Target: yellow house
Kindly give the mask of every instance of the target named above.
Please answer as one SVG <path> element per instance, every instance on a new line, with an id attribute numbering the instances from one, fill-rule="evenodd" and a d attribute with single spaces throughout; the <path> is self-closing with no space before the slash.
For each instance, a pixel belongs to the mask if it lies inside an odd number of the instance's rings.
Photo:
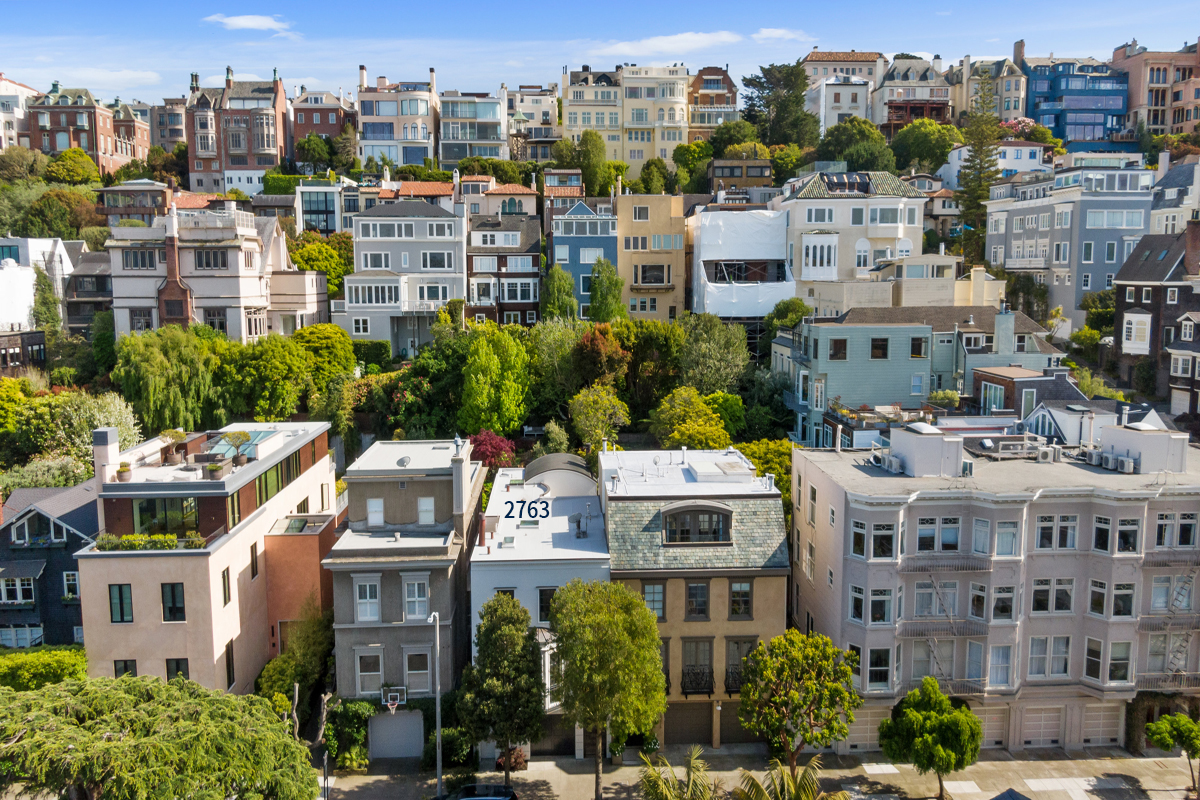
<path id="1" fill-rule="evenodd" d="M 685 251 L 686 226 L 682 195 L 619 195 L 616 204 L 618 251 L 617 271 L 625 281 L 624 297 L 631 319 L 674 320 L 683 311 L 686 262 Z"/>

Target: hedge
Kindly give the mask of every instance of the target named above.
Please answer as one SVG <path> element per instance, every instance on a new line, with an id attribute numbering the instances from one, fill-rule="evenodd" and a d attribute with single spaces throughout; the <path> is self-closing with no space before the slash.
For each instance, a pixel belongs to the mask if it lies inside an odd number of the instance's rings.
<path id="1" fill-rule="evenodd" d="M 356 361 L 361 362 L 365 365 L 375 364 L 382 370 L 389 368 L 392 362 L 391 347 L 390 341 L 384 340 L 353 340 L 354 357 Z"/>
<path id="2" fill-rule="evenodd" d="M 272 195 L 294 195 L 296 189 L 305 176 L 274 174 L 267 174 L 263 176 L 263 194 Z"/>
<path id="3" fill-rule="evenodd" d="M 72 679 L 83 680 L 87 678 L 87 661 L 84 649 L 79 646 L 43 646 L 2 653 L 0 657 L 0 685 L 19 691 L 31 691 L 40 689 L 46 685 Z"/>

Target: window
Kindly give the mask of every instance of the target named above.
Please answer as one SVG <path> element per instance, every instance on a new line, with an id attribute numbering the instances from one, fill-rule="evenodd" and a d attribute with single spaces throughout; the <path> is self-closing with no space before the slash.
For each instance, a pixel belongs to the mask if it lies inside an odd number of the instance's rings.
<path id="1" fill-rule="evenodd" d="M 912 337 L 910 341 L 910 358 L 928 358 L 928 339 L 925 337 Z"/>
<path id="2" fill-rule="evenodd" d="M 1180 338 L 1184 341 L 1193 341 L 1194 323 L 1186 320 L 1181 323 L 1181 331 Z"/>
<path id="3" fill-rule="evenodd" d="M 1074 578 L 1059 578 L 1054 580 L 1054 612 L 1071 612 L 1073 605 L 1073 596 Z"/>
<path id="4" fill-rule="evenodd" d="M 872 558 L 879 559 L 890 559 L 895 557 L 895 526 L 891 524 L 883 524 L 877 523 L 873 525 L 872 544 Z"/>
<path id="5" fill-rule="evenodd" d="M 940 534 L 940 549 L 943 551 L 951 551 L 955 552 L 959 550 L 959 539 L 961 518 L 956 517 L 945 517 L 941 519 Z"/>
<path id="6" fill-rule="evenodd" d="M 1157 576 L 1153 578 L 1152 585 L 1151 609 L 1154 611 L 1166 611 L 1170 603 L 1171 591 L 1171 576 Z"/>
<path id="7" fill-rule="evenodd" d="M 418 524 L 425 525 L 430 525 L 435 524 L 435 501 L 434 497 L 420 497 L 418 500 Z"/>
<path id="8" fill-rule="evenodd" d="M 886 360 L 888 357 L 888 343 L 890 341 L 886 338 L 872 338 L 871 343 L 870 358 L 874 360 Z"/>
<path id="9" fill-rule="evenodd" d="M 425 620 L 428 616 L 428 585 L 426 580 L 405 580 L 405 619 L 410 621 L 415 620 Z"/>
<path id="10" fill-rule="evenodd" d="M 872 589 L 870 604 L 870 623 L 875 624 L 890 624 L 892 620 L 892 605 L 893 589 Z"/>
<path id="11" fill-rule="evenodd" d="M 1117 256 L 1117 242 L 1111 241 L 1106 243 L 1105 248 L 1105 259 L 1106 263 L 1115 263 Z M 1111 285 L 1110 285 L 1105 288 L 1111 288 Z"/>
<path id="12" fill-rule="evenodd" d="M 222 585 L 223 605 L 228 605 L 231 600 L 231 592 L 230 571 L 228 567 L 222 571 L 221 576 Z"/>
<path id="13" fill-rule="evenodd" d="M 1112 617 L 1132 617 L 1134 605 L 1133 600 L 1134 584 L 1130 583 L 1114 583 Z"/>
<path id="14" fill-rule="evenodd" d="M 859 521 L 852 521 L 852 554 L 861 557 L 865 557 L 866 524 Z"/>
<path id="15" fill-rule="evenodd" d="M 916 592 L 915 615 L 919 617 L 928 616 L 952 616 L 956 613 L 957 605 L 957 582 L 947 581 L 939 583 L 935 590 L 935 584 L 930 581 L 918 581 L 915 586 Z"/>
<path id="16" fill-rule="evenodd" d="M 422 269 L 453 269 L 454 261 L 453 256 L 453 252 L 440 252 L 422 251 Z"/>
<path id="17" fill-rule="evenodd" d="M 996 545 L 996 555 L 1001 556 L 1011 556 L 1017 554 L 1018 531 L 1018 523 L 1011 521 L 997 522 Z"/>
<path id="18" fill-rule="evenodd" d="M 730 541 L 730 516 L 726 513 L 698 509 L 678 512 L 664 515 L 666 527 L 666 543 L 709 543 Z"/>
<path id="19" fill-rule="evenodd" d="M 729 615 L 731 619 L 751 619 L 751 583 L 747 581 L 730 581 L 730 606 Z"/>
<path id="20" fill-rule="evenodd" d="M 665 621 L 665 611 L 664 588 L 664 584 L 643 584 L 643 594 L 647 607 L 654 612 L 658 621 Z"/>
<path id="21" fill-rule="evenodd" d="M 236 682 L 236 676 L 234 658 L 234 648 L 232 640 L 225 645 L 225 660 L 227 687 L 231 689 Z"/>
<path id="22" fill-rule="evenodd" d="M 869 652 L 868 681 L 868 687 L 874 689 L 887 689 L 890 683 L 891 663 L 891 652 L 889 648 L 871 648 Z"/>
<path id="23" fill-rule="evenodd" d="M 1094 528 L 1092 549 L 1097 551 L 1110 552 L 1110 544 L 1111 522 L 1110 518 L 1098 516 L 1094 518 Z"/>
<path id="24" fill-rule="evenodd" d="M 968 680 L 982 680 L 983 676 L 983 652 L 984 646 L 981 642 L 968 641 L 967 675 L 966 676 Z"/>
<path id="25" fill-rule="evenodd" d="M 686 589 L 686 617 L 690 619 L 708 619 L 709 584 L 705 583 L 688 583 Z"/>
<path id="26" fill-rule="evenodd" d="M 805 573 L 810 581 L 814 580 L 815 568 L 815 543 L 810 540 L 807 544 L 807 552 L 805 566 Z"/>
<path id="27" fill-rule="evenodd" d="M 1138 550 L 1138 544 L 1140 521 L 1137 519 L 1121 519 L 1118 524 L 1117 545 L 1117 553 L 1136 553 Z"/>
<path id="28" fill-rule="evenodd" d="M 1178 288 L 1167 288 L 1167 297 L 1166 302 L 1173 305 L 1178 303 Z"/>
<path id="29" fill-rule="evenodd" d="M 71 598 L 78 599 L 80 595 L 79 588 L 79 573 L 75 571 L 63 572 L 64 598 Z"/>
<path id="30" fill-rule="evenodd" d="M 833 361 L 843 361 L 847 360 L 847 339 L 835 339 L 829 339 L 829 353 L 828 360 Z"/>
<path id="31" fill-rule="evenodd" d="M 552 587 L 548 588 L 539 588 L 539 605 L 538 618 L 539 622 L 549 622 L 552 603 L 557 587 Z"/>
<path id="32" fill-rule="evenodd" d="M 1183 547 L 1193 547 L 1196 543 L 1196 513 L 1192 512 L 1180 513 L 1180 518 L 1178 530 L 1178 546 Z"/>
<path id="33" fill-rule="evenodd" d="M 1048 515 L 1037 516 L 1037 549 L 1075 549 L 1077 524 L 1077 516 L 1073 515 L 1058 516 L 1056 525 L 1056 517 Z"/>
<path id="34" fill-rule="evenodd" d="M 968 609 L 968 614 L 972 617 L 979 619 L 986 619 L 986 589 L 985 585 L 972 583 L 970 586 L 970 601 Z"/>
<path id="35" fill-rule="evenodd" d="M 871 225 L 892 225 L 899 224 L 899 208 L 871 208 L 869 214 L 869 221 Z"/>
<path id="36" fill-rule="evenodd" d="M 990 522 L 984 519 L 975 519 L 973 524 L 972 541 L 972 549 L 974 553 L 985 554 L 989 554 Z"/>
<path id="37" fill-rule="evenodd" d="M 995 686 L 1008 686 L 1011 682 L 1011 659 L 1012 645 L 993 645 L 991 649 L 989 676 L 989 684 Z"/>
<path id="38" fill-rule="evenodd" d="M 163 622 L 182 622 L 186 621 L 184 597 L 184 583 L 163 583 L 161 585 L 163 616 Z"/>
<path id="39" fill-rule="evenodd" d="M 649 206 L 633 206 L 633 217 L 634 221 L 648 221 L 649 217 Z"/>
<path id="40" fill-rule="evenodd" d="M 1115 642 L 1110 644 L 1110 651 L 1108 681 L 1113 682 L 1128 682 L 1130 678 L 1130 664 L 1131 642 Z"/>
<path id="41" fill-rule="evenodd" d="M 1156 547 L 1161 548 L 1172 547 L 1174 540 L 1175 514 L 1171 513 L 1159 513 L 1157 516 L 1156 535 Z"/>
<path id="42" fill-rule="evenodd" d="M 181 677 L 185 680 L 189 679 L 188 659 L 184 658 L 176 658 L 174 659 L 166 659 L 166 674 L 167 680 L 171 680 L 177 677 Z"/>
<path id="43" fill-rule="evenodd" d="M 1152 302 L 1152 289 L 1149 287 L 1144 287 L 1142 291 L 1142 302 L 1148 304 Z"/>
<path id="44" fill-rule="evenodd" d="M 250 550 L 250 560 L 251 576 L 252 580 L 258 576 L 258 556 L 257 543 L 252 543 Z M 307 513 L 307 498 L 301 503 L 303 510 L 298 506 L 297 513 Z"/>
<path id="45" fill-rule="evenodd" d="M 992 621 L 1013 621 L 1014 615 L 1013 616 L 1015 587 L 1011 586 L 1001 586 L 993 588 L 993 600 Z"/>
<path id="46" fill-rule="evenodd" d="M 1101 680 L 1102 648 L 1102 641 L 1095 639 L 1087 638 L 1086 643 L 1085 677 L 1097 680 Z"/>
<path id="47" fill-rule="evenodd" d="M 379 591 L 380 587 L 378 579 L 369 581 L 356 581 L 355 587 L 356 595 L 356 622 L 372 622 L 380 620 L 380 604 Z"/>
<path id="48" fill-rule="evenodd" d="M 932 675 L 936 677 L 953 677 L 954 641 L 941 640 L 934 645 L 926 641 L 918 641 L 914 643 L 912 678 L 917 679 Z"/>
<path id="49" fill-rule="evenodd" d="M 109 584 L 110 604 L 110 622 L 115 623 L 133 623 L 131 584 Z"/>
<path id="50" fill-rule="evenodd" d="M 114 660 L 114 678 L 120 678 L 126 676 L 133 677 L 137 677 L 136 660 Z"/>
<path id="51" fill-rule="evenodd" d="M 860 622 L 864 622 L 864 613 L 865 609 L 864 592 L 863 588 L 851 585 L 849 588 L 850 602 L 850 606 L 849 611 L 851 620 Z"/>
<path id="52" fill-rule="evenodd" d="M 380 654 L 357 654 L 358 694 L 363 695 L 380 694 L 382 685 L 382 659 Z"/>

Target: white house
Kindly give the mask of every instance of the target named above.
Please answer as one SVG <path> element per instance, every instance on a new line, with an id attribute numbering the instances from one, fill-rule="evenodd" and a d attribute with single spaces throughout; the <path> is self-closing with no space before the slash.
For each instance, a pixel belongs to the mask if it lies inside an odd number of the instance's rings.
<path id="1" fill-rule="evenodd" d="M 1052 170 L 1052 165 L 1043 163 L 1044 154 L 1049 145 L 1034 142 L 1014 140 L 1005 140 L 999 143 L 997 167 L 1002 173 L 1002 177 L 1009 177 L 1020 172 L 1048 172 Z M 955 190 L 959 188 L 958 178 L 963 165 L 970 153 L 970 146 L 959 144 L 952 149 L 945 164 L 935 174 L 942 179 L 945 188 Z"/>
<path id="2" fill-rule="evenodd" d="M 30 147 L 27 107 L 31 99 L 40 94 L 37 90 L 8 78 L 0 71 L 0 150 L 13 146 Z"/>
<path id="3" fill-rule="evenodd" d="M 874 86 L 874 81 L 855 76 L 840 74 L 819 82 L 805 93 L 805 110 L 817 116 L 820 123 L 820 131 L 823 136 L 828 127 L 843 122 L 852 117 L 871 119 L 871 96 Z"/>
<path id="4" fill-rule="evenodd" d="M 82 255 L 89 250 L 83 240 L 64 240 L 56 238 L 28 238 L 6 237 L 0 239 L 0 262 L 11 259 L 17 268 L 26 267 L 29 276 L 35 275 L 34 267 L 42 269 L 51 280 L 56 294 L 61 300 L 64 296 L 67 278 L 73 273 L 76 264 Z M 24 293 L 19 293 L 16 298 L 4 295 L 5 316 L 3 321 L 15 323 L 21 321 L 25 328 L 29 327 L 29 310 L 32 306 L 32 278 L 19 278 L 24 272 L 14 272 L 6 282 L 13 281 L 23 285 L 26 281 L 30 282 L 29 302 L 22 313 L 21 306 Z M 65 319 L 66 311 L 64 305 L 60 310 Z"/>

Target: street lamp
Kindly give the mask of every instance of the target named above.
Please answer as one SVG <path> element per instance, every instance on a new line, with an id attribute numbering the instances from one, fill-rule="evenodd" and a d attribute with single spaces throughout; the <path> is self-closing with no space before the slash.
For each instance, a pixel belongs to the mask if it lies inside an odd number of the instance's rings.
<path id="1" fill-rule="evenodd" d="M 427 623 L 434 626 L 435 650 L 434 654 L 435 690 L 436 751 L 436 768 L 437 776 L 436 795 L 440 798 L 443 792 L 442 767 L 442 733 L 440 695 L 440 621 L 439 612 L 433 611 L 427 619 Z"/>

